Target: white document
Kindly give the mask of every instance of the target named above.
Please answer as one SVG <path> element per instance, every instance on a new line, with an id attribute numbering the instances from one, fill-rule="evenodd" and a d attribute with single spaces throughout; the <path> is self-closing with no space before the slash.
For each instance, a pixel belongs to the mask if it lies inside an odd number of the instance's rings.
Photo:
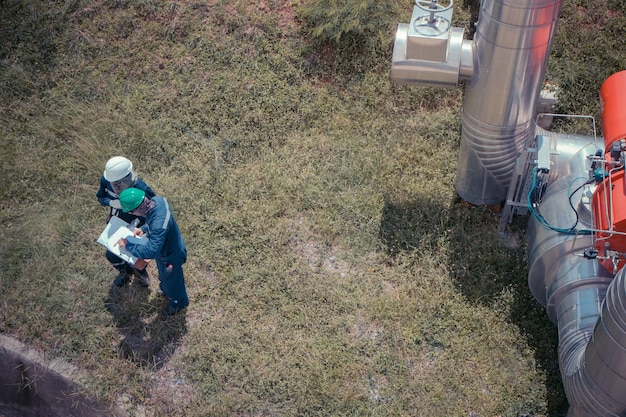
<path id="1" fill-rule="evenodd" d="M 133 232 L 129 228 L 129 224 L 123 220 L 115 216 L 112 216 L 109 222 L 100 236 L 97 241 L 104 246 L 110 251 L 133 266 L 138 259 L 129 252 L 122 248 L 116 243 L 122 238 L 126 238 L 130 243 L 141 244 L 147 244 L 149 238 L 145 237 L 139 237 L 133 236 Z"/>

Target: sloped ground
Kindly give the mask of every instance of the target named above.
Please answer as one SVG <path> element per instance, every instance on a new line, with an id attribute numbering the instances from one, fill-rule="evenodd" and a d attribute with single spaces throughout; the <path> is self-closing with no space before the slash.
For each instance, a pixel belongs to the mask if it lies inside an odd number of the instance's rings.
<path id="1" fill-rule="evenodd" d="M 100 402 L 88 393 L 83 384 L 88 381 L 88 377 L 70 364 L 59 360 L 49 361 L 39 352 L 9 337 L 0 334 L 0 373 L 2 377 L 0 384 L 0 415 L 4 417 L 20 417 L 39 416 L 62 417 L 91 417 L 108 416 L 123 417 L 125 414 Z"/>

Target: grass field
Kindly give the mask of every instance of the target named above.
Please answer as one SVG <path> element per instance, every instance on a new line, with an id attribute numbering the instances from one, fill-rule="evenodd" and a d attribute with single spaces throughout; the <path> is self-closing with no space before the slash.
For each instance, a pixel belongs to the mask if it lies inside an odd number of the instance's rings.
<path id="1" fill-rule="evenodd" d="M 360 14 L 356 27 L 341 26 L 347 16 L 335 16 L 324 0 L 206 1 L 30 1 L 0 0 L 0 270 L 0 331 L 84 369 L 92 380 L 86 389 L 132 416 L 564 416 L 568 408 L 558 371 L 556 329 L 528 289 L 523 217 L 511 225 L 512 244 L 504 244 L 498 235 L 499 218 L 484 208 L 460 205 L 454 190 L 463 91 L 399 86 L 390 82 L 391 45 L 397 23 L 409 21 L 412 2 L 390 2 L 384 10 L 365 0 L 375 18 Z M 186 313 L 167 320 L 158 315 L 163 302 L 155 293 L 156 270 L 150 291 L 133 285 L 118 291 L 110 287 L 115 275 L 96 240 L 105 225 L 106 211 L 94 197 L 107 158 L 120 154 L 132 159 L 140 176 L 171 203 L 190 252 L 185 271 L 191 304 Z M 548 70 L 548 81 L 560 89 L 559 112 L 600 116 L 598 91 L 603 79 L 626 66 L 623 38 L 626 21 L 624 1 L 575 1 L 566 3 Z M 454 24 L 470 31 L 478 4 L 457 2 Z"/>

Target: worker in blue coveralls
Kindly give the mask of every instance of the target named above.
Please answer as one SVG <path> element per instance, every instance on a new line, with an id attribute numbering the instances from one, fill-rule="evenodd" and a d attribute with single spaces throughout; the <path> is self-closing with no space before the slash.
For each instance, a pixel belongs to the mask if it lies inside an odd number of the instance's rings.
<path id="1" fill-rule="evenodd" d="M 186 290 L 182 266 L 186 261 L 187 252 L 185 243 L 172 212 L 171 205 L 164 197 L 156 196 L 149 198 L 144 190 L 131 187 L 121 192 L 120 201 L 123 212 L 146 218 L 146 224 L 134 230 L 134 236 L 146 236 L 149 241 L 145 244 L 133 243 L 121 238 L 118 244 L 136 257 L 146 259 L 155 259 L 158 271 L 160 283 L 160 289 L 169 300 L 168 307 L 162 312 L 167 316 L 174 315 L 189 306 L 189 298 Z"/>
<path id="2" fill-rule="evenodd" d="M 107 223 L 112 216 L 116 216 L 130 224 L 135 222 L 135 226 L 140 226 L 144 224 L 145 219 L 122 211 L 122 207 L 119 198 L 120 193 L 127 188 L 132 187 L 143 190 L 150 199 L 155 195 L 153 190 L 141 179 L 133 169 L 132 162 L 123 156 L 114 156 L 107 161 L 103 175 L 100 180 L 100 186 L 96 194 L 98 200 L 101 205 L 110 208 L 109 214 L 107 218 Z M 114 268 L 118 270 L 118 274 L 114 280 L 114 284 L 119 288 L 130 282 L 133 273 L 142 287 L 149 287 L 150 279 L 147 268 L 140 269 L 139 270 L 111 252 L 107 250 L 105 256 Z"/>

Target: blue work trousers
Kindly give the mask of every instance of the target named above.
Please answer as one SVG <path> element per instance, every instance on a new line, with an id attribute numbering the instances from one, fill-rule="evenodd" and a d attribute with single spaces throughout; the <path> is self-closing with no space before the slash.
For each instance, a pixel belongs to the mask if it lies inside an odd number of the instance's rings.
<path id="1" fill-rule="evenodd" d="M 185 285 L 184 276 L 182 265 L 185 261 L 184 259 L 167 260 L 159 259 L 156 261 L 160 284 L 160 289 L 169 300 L 169 306 L 176 309 L 181 309 L 189 305 L 189 300 Z"/>
<path id="2" fill-rule="evenodd" d="M 114 268 L 118 270 L 120 274 L 125 274 L 129 275 L 133 273 L 134 270 L 132 266 L 122 259 L 110 251 L 107 250 L 105 256 Z"/>

